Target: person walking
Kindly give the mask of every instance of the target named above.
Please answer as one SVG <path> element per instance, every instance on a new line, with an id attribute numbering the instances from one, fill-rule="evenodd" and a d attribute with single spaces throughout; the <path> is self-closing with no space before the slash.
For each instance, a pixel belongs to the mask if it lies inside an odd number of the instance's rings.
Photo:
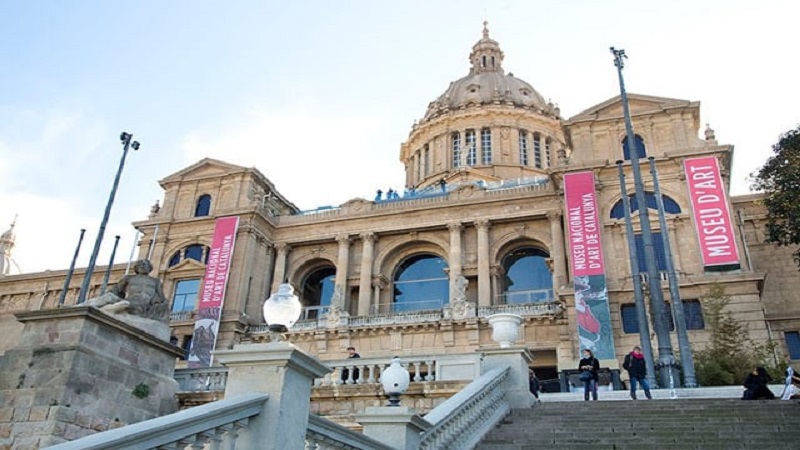
<path id="1" fill-rule="evenodd" d="M 599 360 L 593 356 L 593 352 L 589 349 L 583 349 L 583 357 L 579 362 L 578 369 L 581 370 L 580 380 L 584 382 L 584 400 L 588 402 L 591 392 L 592 399 L 597 402 L 598 398 L 597 386 L 599 378 L 598 376 L 599 366 Z"/>
<path id="2" fill-rule="evenodd" d="M 540 382 L 533 369 L 529 369 L 529 388 L 530 392 L 535 396 L 536 402 L 540 402 L 539 396 L 540 386 Z"/>
<path id="3" fill-rule="evenodd" d="M 640 347 L 635 346 L 631 352 L 624 357 L 623 368 L 628 371 L 630 382 L 630 395 L 631 399 L 636 400 L 637 398 L 636 392 L 637 388 L 637 383 L 641 384 L 647 399 L 652 399 L 649 383 L 646 378 L 647 374 L 646 364 Z"/>

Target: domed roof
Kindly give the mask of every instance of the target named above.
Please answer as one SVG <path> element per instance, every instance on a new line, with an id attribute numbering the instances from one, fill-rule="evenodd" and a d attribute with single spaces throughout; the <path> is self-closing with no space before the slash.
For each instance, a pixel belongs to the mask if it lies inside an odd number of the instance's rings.
<path id="1" fill-rule="evenodd" d="M 504 55 L 497 42 L 489 37 L 488 23 L 484 21 L 483 37 L 474 45 L 470 54 L 471 69 L 469 75 L 452 82 L 446 91 L 434 101 L 430 103 L 422 122 L 427 121 L 435 118 L 453 109 L 459 109 L 467 107 L 491 104 L 503 104 L 523 108 L 537 110 L 548 116 L 559 116 L 559 111 L 552 103 L 548 103 L 530 84 L 516 77 L 511 73 L 505 74 L 502 65 Z"/>

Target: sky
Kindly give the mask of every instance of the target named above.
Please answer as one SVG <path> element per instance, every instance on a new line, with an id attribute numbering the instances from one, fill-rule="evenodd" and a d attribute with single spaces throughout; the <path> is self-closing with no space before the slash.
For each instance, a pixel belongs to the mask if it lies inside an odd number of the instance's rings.
<path id="1" fill-rule="evenodd" d="M 68 268 L 82 228 L 86 230 L 77 265 L 87 265 L 122 154 L 119 133 L 127 130 L 142 147 L 128 153 L 97 263 L 108 264 L 116 234 L 121 236 L 115 262 L 128 260 L 136 233 L 130 222 L 146 219 L 151 205 L 164 196 L 158 181 L 207 156 L 262 171 L 285 197 L 302 209 L 341 204 L 355 197 L 371 199 L 377 189 L 404 188 L 404 168 L 399 159 L 400 146 L 427 106 L 455 80 L 468 74 L 470 48 L 480 37 L 484 19 L 505 53 L 504 69 L 529 82 L 567 118 L 620 94 L 610 46 L 626 50 L 625 83 L 629 93 L 701 101 L 701 122 L 711 124 L 720 143 L 735 145 L 731 193 L 749 193 L 748 175 L 762 166 L 781 134 L 800 125 L 800 94 L 791 65 L 798 45 L 795 20 L 800 16 L 800 2 L 771 0 L 751 1 L 672 0 L 668 2 L 611 0 L 542 1 L 538 0 L 387 1 L 361 0 L 236 1 L 8 0 L 0 1 L 0 232 L 16 220 L 14 258 L 22 273 Z"/>

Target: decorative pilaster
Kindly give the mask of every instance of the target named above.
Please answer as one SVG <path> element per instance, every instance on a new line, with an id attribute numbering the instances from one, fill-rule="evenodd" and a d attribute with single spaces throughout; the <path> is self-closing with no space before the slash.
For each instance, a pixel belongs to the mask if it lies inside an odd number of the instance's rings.
<path id="1" fill-rule="evenodd" d="M 275 264 L 274 276 L 272 282 L 272 292 L 277 292 L 279 286 L 283 281 L 285 276 L 286 260 L 291 247 L 285 243 L 279 243 L 275 245 L 277 252 Z"/>
<path id="2" fill-rule="evenodd" d="M 332 307 L 338 307 L 343 310 L 345 309 L 346 298 L 349 257 L 350 238 L 346 235 L 340 235 L 335 238 L 338 244 L 338 255 L 335 279 L 334 296 L 332 300 Z"/>
<path id="3" fill-rule="evenodd" d="M 561 220 L 562 216 L 561 211 L 552 211 L 547 213 L 547 216 L 550 221 L 552 242 L 551 257 L 554 266 L 553 271 L 553 284 L 556 291 L 566 284 L 567 274 L 563 229 Z"/>
<path id="4" fill-rule="evenodd" d="M 359 284 L 358 316 L 365 316 L 369 314 L 371 294 L 372 267 L 374 255 L 374 245 L 376 238 L 375 233 L 362 233 L 360 237 L 363 243 L 360 275 Z"/>
<path id="5" fill-rule="evenodd" d="M 489 232 L 490 222 L 487 220 L 480 220 L 475 222 L 475 226 L 478 234 L 478 306 L 490 306 L 491 302 L 490 260 L 489 249 Z"/>
<path id="6" fill-rule="evenodd" d="M 457 280 L 462 274 L 462 261 L 461 238 L 461 233 L 463 229 L 463 225 L 459 223 L 449 223 L 447 226 L 450 232 L 449 272 L 449 287 L 450 297 L 449 301 L 452 301 L 454 295 L 457 291 Z"/>

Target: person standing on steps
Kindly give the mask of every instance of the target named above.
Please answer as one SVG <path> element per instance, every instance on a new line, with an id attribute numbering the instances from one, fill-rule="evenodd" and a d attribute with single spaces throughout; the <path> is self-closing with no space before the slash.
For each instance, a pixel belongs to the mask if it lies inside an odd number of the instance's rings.
<path id="1" fill-rule="evenodd" d="M 646 364 L 642 353 L 640 347 L 636 346 L 631 350 L 633 351 L 624 357 L 623 368 L 628 371 L 630 382 L 630 395 L 631 399 L 636 400 L 637 398 L 636 392 L 637 388 L 637 382 L 641 384 L 647 399 L 652 399 L 649 383 L 646 378 L 647 374 Z"/>
<path id="2" fill-rule="evenodd" d="M 599 363 L 598 359 L 594 357 L 593 352 L 589 349 L 583 349 L 583 357 L 579 362 L 578 369 L 582 371 L 580 380 L 584 382 L 584 400 L 589 401 L 590 392 L 594 401 L 598 401 L 598 393 L 597 389 L 598 379 Z"/>
<path id="3" fill-rule="evenodd" d="M 348 368 L 342 369 L 341 378 L 342 384 L 346 384 L 349 382 L 349 378 L 350 372 Z M 356 351 L 355 347 L 347 347 L 348 353 L 348 359 L 360 358 L 360 355 Z M 353 373 L 353 377 L 352 382 L 357 383 L 359 376 L 359 369 L 354 367 Z"/>
<path id="4" fill-rule="evenodd" d="M 540 382 L 533 369 L 529 369 L 529 388 L 530 392 L 534 395 L 536 402 L 540 402 L 539 396 L 540 386 Z"/>

